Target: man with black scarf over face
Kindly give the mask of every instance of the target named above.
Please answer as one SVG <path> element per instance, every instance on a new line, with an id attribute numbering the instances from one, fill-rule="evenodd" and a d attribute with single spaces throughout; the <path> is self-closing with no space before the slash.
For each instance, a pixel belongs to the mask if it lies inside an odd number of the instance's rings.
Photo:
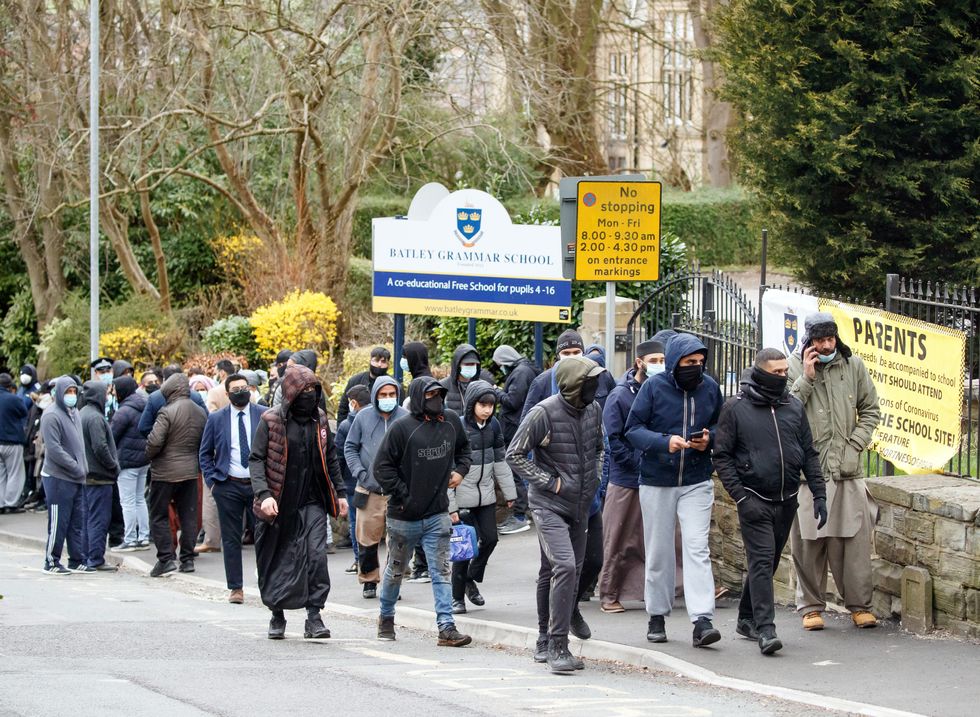
<path id="1" fill-rule="evenodd" d="M 273 612 L 268 633 L 270 639 L 284 639 L 286 622 L 283 610 L 305 608 L 308 613 L 303 633 L 305 638 L 330 638 L 330 632 L 324 625 L 320 614 L 330 589 L 326 547 L 330 525 L 328 516 L 345 516 L 348 509 L 345 489 L 336 455 L 336 449 L 325 414 L 319 407 L 322 386 L 315 374 L 304 366 L 290 366 L 282 379 L 283 399 L 279 406 L 262 414 L 252 445 L 249 468 L 254 495 L 253 511 L 260 520 L 255 528 L 255 545 L 259 587 L 263 603 Z"/>
<path id="2" fill-rule="evenodd" d="M 541 566 L 537 582 L 538 636 L 534 658 L 536 662 L 547 662 L 552 672 L 561 673 L 583 668 L 584 664 L 570 653 L 568 646 L 569 627 L 576 604 L 578 585 L 586 550 L 588 515 L 601 478 L 604 452 L 604 435 L 599 405 L 595 400 L 600 376 L 605 370 L 593 361 L 578 355 L 565 358 L 554 369 L 559 392 L 542 400 L 527 413 L 510 444 L 506 457 L 513 470 L 526 477 L 529 484 L 529 503 L 537 529 L 541 555 Z"/>
<path id="3" fill-rule="evenodd" d="M 796 515 L 801 472 L 805 475 L 807 485 L 814 498 L 813 516 L 820 530 L 827 520 L 826 491 L 819 460 L 803 404 L 787 390 L 788 361 L 779 350 L 768 348 L 759 352 L 748 377 L 743 378 L 740 393 L 726 403 L 720 414 L 714 446 L 713 463 L 723 485 L 736 503 L 748 569 L 741 596 L 736 632 L 749 639 L 757 639 L 761 652 L 768 656 L 783 646 L 775 633 L 772 579 Z"/>

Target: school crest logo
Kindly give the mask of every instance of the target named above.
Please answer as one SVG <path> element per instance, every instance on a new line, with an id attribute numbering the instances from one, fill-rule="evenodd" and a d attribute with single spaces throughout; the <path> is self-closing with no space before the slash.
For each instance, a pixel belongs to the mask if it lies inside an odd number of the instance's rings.
<path id="1" fill-rule="evenodd" d="M 482 209 L 473 207 L 457 208 L 456 219 L 456 229 L 454 233 L 465 248 L 472 248 L 482 238 L 483 234 L 481 230 L 482 216 Z"/>
<path id="2" fill-rule="evenodd" d="M 799 340 L 798 335 L 798 320 L 797 315 L 786 312 L 784 315 L 784 346 L 789 355 L 796 349 Z"/>

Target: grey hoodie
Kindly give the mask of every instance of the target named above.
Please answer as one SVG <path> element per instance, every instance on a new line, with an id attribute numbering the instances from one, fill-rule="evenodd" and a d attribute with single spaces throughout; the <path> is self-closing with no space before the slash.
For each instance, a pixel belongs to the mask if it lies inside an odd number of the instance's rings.
<path id="1" fill-rule="evenodd" d="M 85 483 L 88 468 L 85 455 L 85 450 L 81 422 L 77 409 L 67 407 L 64 402 L 65 391 L 70 388 L 79 388 L 73 379 L 67 376 L 62 376 L 55 380 L 54 403 L 43 412 L 40 425 L 40 431 L 45 447 L 45 456 L 41 474 L 77 483 Z"/>
<path id="2" fill-rule="evenodd" d="M 352 476 L 357 482 L 358 486 L 370 492 L 380 494 L 383 490 L 374 477 L 372 467 L 378 449 L 389 427 L 396 419 L 408 415 L 408 411 L 397 404 L 393 412 L 386 419 L 378 408 L 378 400 L 377 395 L 381 387 L 388 385 L 398 387 L 397 382 L 389 376 L 381 376 L 376 379 L 371 392 L 371 405 L 359 410 L 352 423 L 344 445 L 344 455 Z"/>

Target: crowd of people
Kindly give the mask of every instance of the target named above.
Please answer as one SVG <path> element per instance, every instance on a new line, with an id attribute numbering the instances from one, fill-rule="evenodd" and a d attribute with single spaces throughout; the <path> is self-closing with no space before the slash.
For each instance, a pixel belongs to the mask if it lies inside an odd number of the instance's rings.
<path id="1" fill-rule="evenodd" d="M 775 631 L 772 579 L 784 546 L 790 540 L 804 630 L 821 630 L 828 565 L 857 627 L 872 627 L 870 542 L 875 508 L 861 476 L 859 457 L 879 419 L 877 396 L 866 367 L 840 339 L 832 315 L 819 313 L 806 317 L 806 336 L 793 356 L 763 348 L 742 376 L 739 394 L 724 402 L 717 382 L 706 371 L 708 348 L 691 334 L 662 331 L 637 346 L 631 367 L 618 379 L 608 372 L 603 347 L 584 344 L 580 333 L 567 329 L 557 340 L 554 365 L 543 373 L 511 346 L 498 346 L 487 363 L 469 343 L 456 348 L 446 378 L 433 377 L 424 343 L 405 344 L 400 364 L 408 389 L 389 375 L 391 352 L 373 348 L 367 370 L 352 377 L 343 392 L 335 427 L 330 424 L 315 352 L 282 350 L 267 374 L 219 361 L 210 376 L 175 365 L 136 372 L 126 360 L 96 359 L 89 382 L 69 375 L 41 383 L 33 366 L 22 366 L 18 386 L 10 374 L 0 374 L 0 513 L 47 510 L 48 524 L 43 570 L 54 575 L 115 571 L 105 552 L 156 551 L 151 577 L 194 571 L 198 554 L 221 551 L 230 603 L 244 603 L 242 546 L 254 542 L 260 599 L 271 612 L 268 638 L 285 638 L 286 610 L 306 610 L 304 637 L 330 637 L 321 615 L 332 584 L 328 567 L 336 528 L 354 551 L 353 573 L 365 599 L 379 598 L 378 639 L 395 640 L 395 610 L 403 580 L 431 583 L 440 646 L 463 646 L 472 640 L 456 628 L 455 616 L 488 602 L 481 590 L 498 538 L 535 528 L 540 550 L 536 594 L 538 637 L 533 658 L 560 674 L 585 667 L 569 650 L 569 636 L 592 637 L 578 604 L 597 592 L 602 613 L 619 614 L 641 600 L 648 616 L 647 640 L 667 641 L 665 620 L 682 592 L 695 648 L 713 645 L 722 637 L 713 622 L 716 594 L 708 541 L 714 495 L 713 472 L 736 503 L 748 566 L 735 629 L 768 656 L 783 647 Z M 471 526 L 476 536 L 476 554 L 451 562 L 450 545 L 455 525 Z"/>

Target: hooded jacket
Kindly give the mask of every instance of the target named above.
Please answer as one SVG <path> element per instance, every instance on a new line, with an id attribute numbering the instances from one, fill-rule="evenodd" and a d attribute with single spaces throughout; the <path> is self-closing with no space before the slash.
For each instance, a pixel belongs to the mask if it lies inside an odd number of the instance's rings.
<path id="1" fill-rule="evenodd" d="M 612 484 L 626 488 L 637 489 L 639 484 L 640 462 L 642 455 L 630 445 L 625 436 L 625 428 L 629 413 L 642 384 L 636 380 L 636 368 L 634 367 L 625 374 L 610 393 L 603 409 L 603 422 L 610 448 L 609 480 Z"/>
<path id="2" fill-rule="evenodd" d="M 420 377 L 413 380 L 409 387 L 409 415 L 398 419 L 386 433 L 374 461 L 373 473 L 384 494 L 389 496 L 387 515 L 394 520 L 417 521 L 449 510 L 448 484 L 452 471 L 465 476 L 471 467 L 470 443 L 459 417 L 454 411 L 446 408 L 438 416 L 429 416 L 424 412 L 425 392 L 439 388 L 444 398 L 447 390 L 433 377 Z"/>
<path id="3" fill-rule="evenodd" d="M 440 382 L 447 391 L 445 402 L 446 407 L 459 415 L 463 414 L 464 406 L 464 395 L 469 381 L 459 381 L 460 373 L 460 367 L 464 359 L 473 358 L 477 360 L 477 369 L 476 374 L 472 380 L 481 379 L 493 385 L 494 381 L 493 376 L 483 369 L 479 359 L 479 353 L 471 344 L 461 344 L 455 350 L 452 358 L 450 374 Z"/>
<path id="4" fill-rule="evenodd" d="M 471 508 L 496 504 L 495 484 L 499 486 L 506 501 L 516 500 L 517 495 L 513 475 L 505 459 L 506 446 L 502 429 L 496 418 L 492 416 L 481 426 L 476 421 L 474 410 L 480 397 L 495 393 L 494 387 L 482 380 L 473 380 L 467 388 L 465 396 L 465 411 L 463 422 L 470 443 L 471 465 L 461 484 L 448 490 L 449 512 L 453 513 L 462 508 Z"/>
<path id="5" fill-rule="evenodd" d="M 18 387 L 17 394 L 21 396 L 29 396 L 30 393 L 35 393 L 40 391 L 41 386 L 39 382 L 37 371 L 34 365 L 30 364 L 24 364 L 21 368 L 19 374 L 15 379 Z M 31 376 L 31 382 L 26 386 L 20 383 L 19 375 L 27 374 Z"/>
<path id="6" fill-rule="evenodd" d="M 25 432 L 28 413 L 28 404 L 30 400 L 19 394 L 0 388 L 0 444 L 15 445 L 23 445 L 25 441 Z"/>
<path id="7" fill-rule="evenodd" d="M 282 390 L 282 401 L 278 406 L 263 413 L 255 434 L 249 459 L 249 472 L 254 495 L 253 512 L 259 519 L 271 522 L 262 512 L 260 507 L 263 500 L 270 496 L 283 504 L 285 492 L 289 490 L 286 481 L 288 458 L 287 423 L 290 419 L 290 407 L 302 391 L 311 385 L 317 389 L 317 404 L 322 400 L 320 381 L 312 371 L 304 366 L 297 365 L 288 368 L 279 384 Z M 347 497 L 337 458 L 337 451 L 325 412 L 321 408 L 317 415 L 317 426 L 316 435 L 322 471 L 314 471 L 314 478 L 325 477 L 325 482 L 315 494 L 322 496 L 324 509 L 331 517 L 339 514 L 339 500 Z"/>
<path id="8" fill-rule="evenodd" d="M 600 407 L 604 409 L 607 397 L 616 386 L 616 380 L 608 370 L 599 376 L 599 384 L 596 395 L 595 400 L 599 403 Z M 606 368 L 606 353 L 604 348 L 598 344 L 590 344 L 585 351 L 585 356 L 596 362 L 601 368 Z"/>
<path id="9" fill-rule="evenodd" d="M 119 406 L 111 418 L 110 425 L 116 446 L 120 469 L 140 468 L 149 464 L 149 460 L 146 455 L 146 439 L 138 430 L 139 422 L 147 402 L 145 394 L 138 392 L 136 380 L 128 376 L 121 376 L 113 381 Z"/>
<path id="10" fill-rule="evenodd" d="M 149 435 L 155 423 L 157 415 L 166 403 L 166 398 L 162 390 L 158 390 L 153 393 L 148 395 L 147 402 L 138 424 L 138 430 L 144 437 Z M 205 401 L 195 392 L 189 392 L 189 381 L 188 384 L 188 389 L 191 400 L 203 410 L 207 411 Z"/>
<path id="11" fill-rule="evenodd" d="M 763 395 L 754 379 L 750 376 L 743 380 L 740 393 L 726 402 L 720 414 L 713 450 L 713 464 L 723 485 L 734 500 L 739 503 L 750 492 L 767 501 L 783 502 L 795 498 L 799 490 L 801 472 L 805 474 L 808 486 L 815 497 L 826 497 L 826 490 L 820 468 L 819 455 L 814 447 L 809 425 L 802 403 L 786 390 L 777 401 Z"/>
<path id="12" fill-rule="evenodd" d="M 509 346 L 503 345 L 494 350 L 493 361 L 506 370 L 506 377 L 503 388 L 497 393 L 500 406 L 500 421 L 505 441 L 509 443 L 516 432 L 531 385 L 539 373 L 529 360 Z"/>
<path id="13" fill-rule="evenodd" d="M 710 450 L 714 440 L 714 432 L 723 401 L 717 382 L 705 373 L 700 383 L 693 391 L 685 391 L 678 386 L 674 378 L 674 372 L 683 357 L 696 353 L 707 355 L 707 349 L 701 341 L 691 334 L 681 333 L 672 339 L 667 347 L 665 372 L 649 378 L 643 383 L 635 399 L 628 418 L 625 431 L 627 442 L 642 453 L 640 464 L 640 484 L 665 487 L 692 485 L 709 480 L 712 472 Z M 669 453 L 669 442 L 672 435 L 678 435 L 686 440 L 706 428 L 709 432 L 708 450 L 702 451 L 692 448 L 683 449 L 674 453 Z"/>
<path id="14" fill-rule="evenodd" d="M 100 381 L 88 381 L 83 386 L 84 405 L 79 412 L 82 426 L 88 470 L 87 475 L 88 482 L 94 484 L 112 483 L 117 480 L 120 468 L 115 443 L 108 422 L 105 417 L 105 406 L 107 398 L 107 389 L 105 384 Z"/>
<path id="15" fill-rule="evenodd" d="M 124 360 L 115 360 L 112 365 L 112 375 L 114 380 L 126 374 L 127 370 L 132 372 L 133 368 L 132 364 Z"/>
<path id="16" fill-rule="evenodd" d="M 199 449 L 207 417 L 206 410 L 195 404 L 190 396 L 189 381 L 187 374 L 178 373 L 171 376 L 164 382 L 160 390 L 167 403 L 159 412 L 147 440 L 146 455 L 151 461 L 151 481 L 178 482 L 197 479 L 199 472 Z"/>
<path id="17" fill-rule="evenodd" d="M 432 376 L 429 360 L 428 352 L 424 344 L 420 342 L 411 342 L 404 345 L 402 352 L 409 366 L 409 372 L 413 378 Z"/>
<path id="18" fill-rule="evenodd" d="M 381 388 L 390 385 L 398 389 L 397 383 L 390 376 L 381 376 L 375 382 L 371 392 L 371 405 L 360 409 L 355 416 L 347 435 L 343 448 L 344 456 L 353 479 L 357 482 L 358 486 L 372 493 L 379 494 L 383 491 L 372 475 L 372 464 L 386 432 L 397 419 L 408 415 L 408 411 L 401 407 L 396 393 L 396 406 L 386 419 L 379 409 L 377 395 Z"/>
<path id="19" fill-rule="evenodd" d="M 77 408 L 68 408 L 63 401 L 67 388 L 79 388 L 70 376 L 62 376 L 55 380 L 54 401 L 42 414 L 40 430 L 45 449 L 42 474 L 76 483 L 84 483 L 88 472 L 81 422 Z"/>
<path id="20" fill-rule="evenodd" d="M 604 455 L 604 435 L 599 405 L 594 401 L 580 408 L 582 386 L 586 378 L 598 376 L 605 371 L 591 360 L 580 356 L 563 359 L 555 369 L 559 393 L 546 398 L 528 411 L 506 453 L 507 461 L 513 470 L 527 479 L 529 486 L 529 502 L 532 508 L 548 509 L 572 520 L 584 520 L 588 515 L 599 487 Z"/>

